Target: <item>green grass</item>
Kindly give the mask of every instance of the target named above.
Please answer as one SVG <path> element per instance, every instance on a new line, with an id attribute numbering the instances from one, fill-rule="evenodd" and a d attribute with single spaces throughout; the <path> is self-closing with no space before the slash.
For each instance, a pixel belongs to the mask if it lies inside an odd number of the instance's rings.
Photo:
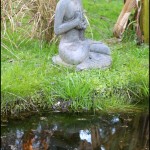
<path id="1" fill-rule="evenodd" d="M 38 110 L 51 110 L 53 105 L 54 105 L 61 101 L 72 103 L 68 111 L 86 111 L 90 110 L 101 111 L 124 111 L 136 109 L 148 109 L 149 86 L 148 83 L 149 67 L 148 56 L 149 52 L 148 45 L 137 46 L 135 40 L 129 37 L 133 37 L 133 34 L 125 35 L 124 41 L 120 43 L 109 44 L 106 39 L 112 38 L 112 30 L 123 4 L 120 0 L 115 0 L 108 3 L 104 0 L 100 2 L 96 1 L 84 1 L 84 7 L 87 11 L 87 15 L 92 29 L 94 40 L 100 40 L 104 41 L 110 46 L 112 53 L 112 60 L 113 58 L 112 66 L 106 70 L 102 70 L 96 69 L 79 72 L 77 72 L 73 69 L 66 68 L 57 66 L 52 64 L 52 56 L 58 53 L 58 43 L 47 44 L 43 43 L 41 44 L 38 40 L 34 39 L 30 40 L 26 39 L 24 40 L 19 38 L 18 33 L 8 33 L 7 38 L 3 41 L 1 63 L 1 72 L 2 70 L 1 79 L 1 107 L 2 115 L 15 115 L 23 111 Z M 91 37 L 90 31 L 88 27 L 87 36 Z M 103 15 L 102 19 L 99 18 Z"/>
<path id="2" fill-rule="evenodd" d="M 124 3 L 119 0 L 115 0 L 110 2 L 108 2 L 105 0 L 100 1 L 96 0 L 84 1 L 86 0 L 84 0 L 83 4 L 86 11 L 86 14 L 90 23 L 94 36 L 93 38 L 96 40 L 103 40 L 108 38 L 113 37 L 113 28 L 121 11 L 123 4 Z M 88 27 L 87 32 L 87 37 L 88 37 L 92 38 L 90 30 Z"/>

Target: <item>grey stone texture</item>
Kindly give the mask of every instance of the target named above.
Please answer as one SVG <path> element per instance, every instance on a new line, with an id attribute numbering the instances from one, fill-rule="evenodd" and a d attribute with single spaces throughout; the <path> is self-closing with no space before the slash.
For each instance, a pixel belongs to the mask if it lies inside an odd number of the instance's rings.
<path id="1" fill-rule="evenodd" d="M 55 16 L 54 27 L 54 31 L 56 35 L 61 35 L 61 38 L 59 46 L 59 53 L 57 56 L 53 56 L 52 59 L 54 64 L 62 65 L 68 67 L 75 67 L 78 71 L 86 69 L 99 68 L 99 69 L 108 68 L 111 64 L 112 61 L 111 56 L 110 48 L 108 46 L 101 42 L 95 41 L 93 41 L 84 37 L 84 33 L 87 26 L 87 22 L 84 16 L 82 4 L 82 0 L 59 0 L 56 7 Z"/>

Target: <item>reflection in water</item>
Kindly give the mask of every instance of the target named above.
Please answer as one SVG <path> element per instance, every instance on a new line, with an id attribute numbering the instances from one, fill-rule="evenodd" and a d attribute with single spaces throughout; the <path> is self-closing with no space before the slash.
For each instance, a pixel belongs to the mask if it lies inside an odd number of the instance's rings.
<path id="1" fill-rule="evenodd" d="M 91 134 L 89 130 L 80 130 L 79 135 L 80 133 L 80 138 L 81 140 L 85 140 L 90 143 L 91 143 Z"/>
<path id="2" fill-rule="evenodd" d="M 89 114 L 87 118 L 85 115 L 80 115 L 60 114 L 50 114 L 45 116 L 45 120 L 40 118 L 43 118 L 39 116 L 32 117 L 27 119 L 23 121 L 10 121 L 8 127 L 2 127 L 1 146 L 1 150 L 144 150 L 149 149 L 149 115 L 141 114 L 134 114 L 100 115 L 102 116 L 97 115 L 93 116 Z M 84 117 L 86 119 L 80 119 Z"/>

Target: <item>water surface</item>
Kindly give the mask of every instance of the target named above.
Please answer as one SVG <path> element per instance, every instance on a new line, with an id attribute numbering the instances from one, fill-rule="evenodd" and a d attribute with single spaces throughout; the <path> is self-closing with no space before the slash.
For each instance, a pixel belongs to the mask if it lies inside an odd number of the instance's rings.
<path id="1" fill-rule="evenodd" d="M 11 120 L 6 124 L 2 124 L 1 129 L 1 150 L 149 150 L 149 115 L 142 113 L 112 114 L 96 114 L 98 115 L 90 114 L 77 114 L 55 113 L 45 113 L 47 114 L 42 114 L 31 116 L 23 120 Z"/>

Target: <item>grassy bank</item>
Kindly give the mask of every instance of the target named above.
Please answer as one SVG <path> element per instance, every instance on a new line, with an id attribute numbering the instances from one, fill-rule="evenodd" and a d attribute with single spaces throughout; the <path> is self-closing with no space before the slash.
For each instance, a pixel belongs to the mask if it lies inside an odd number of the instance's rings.
<path id="1" fill-rule="evenodd" d="M 19 115 L 17 114 L 24 111 L 39 110 L 43 110 L 82 111 L 93 110 L 114 111 L 118 110 L 125 111 L 139 108 L 142 109 L 148 108 L 149 85 L 148 84 L 148 70 L 149 66 L 148 61 L 148 45 L 137 46 L 134 37 L 134 33 L 128 32 L 125 34 L 124 41 L 119 43 L 108 40 L 112 38 L 112 30 L 123 4 L 120 0 L 115 0 L 110 2 L 102 1 L 103 2 L 93 1 L 84 1 L 84 7 L 87 11 L 87 15 L 91 26 L 87 28 L 86 36 L 95 40 L 99 40 L 104 42 L 111 47 L 113 61 L 112 65 L 109 69 L 105 70 L 94 69 L 80 72 L 76 72 L 75 70 L 57 66 L 52 64 L 52 56 L 58 53 L 58 43 L 54 43 L 48 44 L 42 43 L 35 39 L 30 40 L 26 39 L 27 40 L 20 39 L 17 32 L 14 33 L 7 31 L 7 40 L 3 39 L 2 56 L 1 62 L 2 66 L 1 82 L 1 108 L 2 116 L 7 115 Z"/>

